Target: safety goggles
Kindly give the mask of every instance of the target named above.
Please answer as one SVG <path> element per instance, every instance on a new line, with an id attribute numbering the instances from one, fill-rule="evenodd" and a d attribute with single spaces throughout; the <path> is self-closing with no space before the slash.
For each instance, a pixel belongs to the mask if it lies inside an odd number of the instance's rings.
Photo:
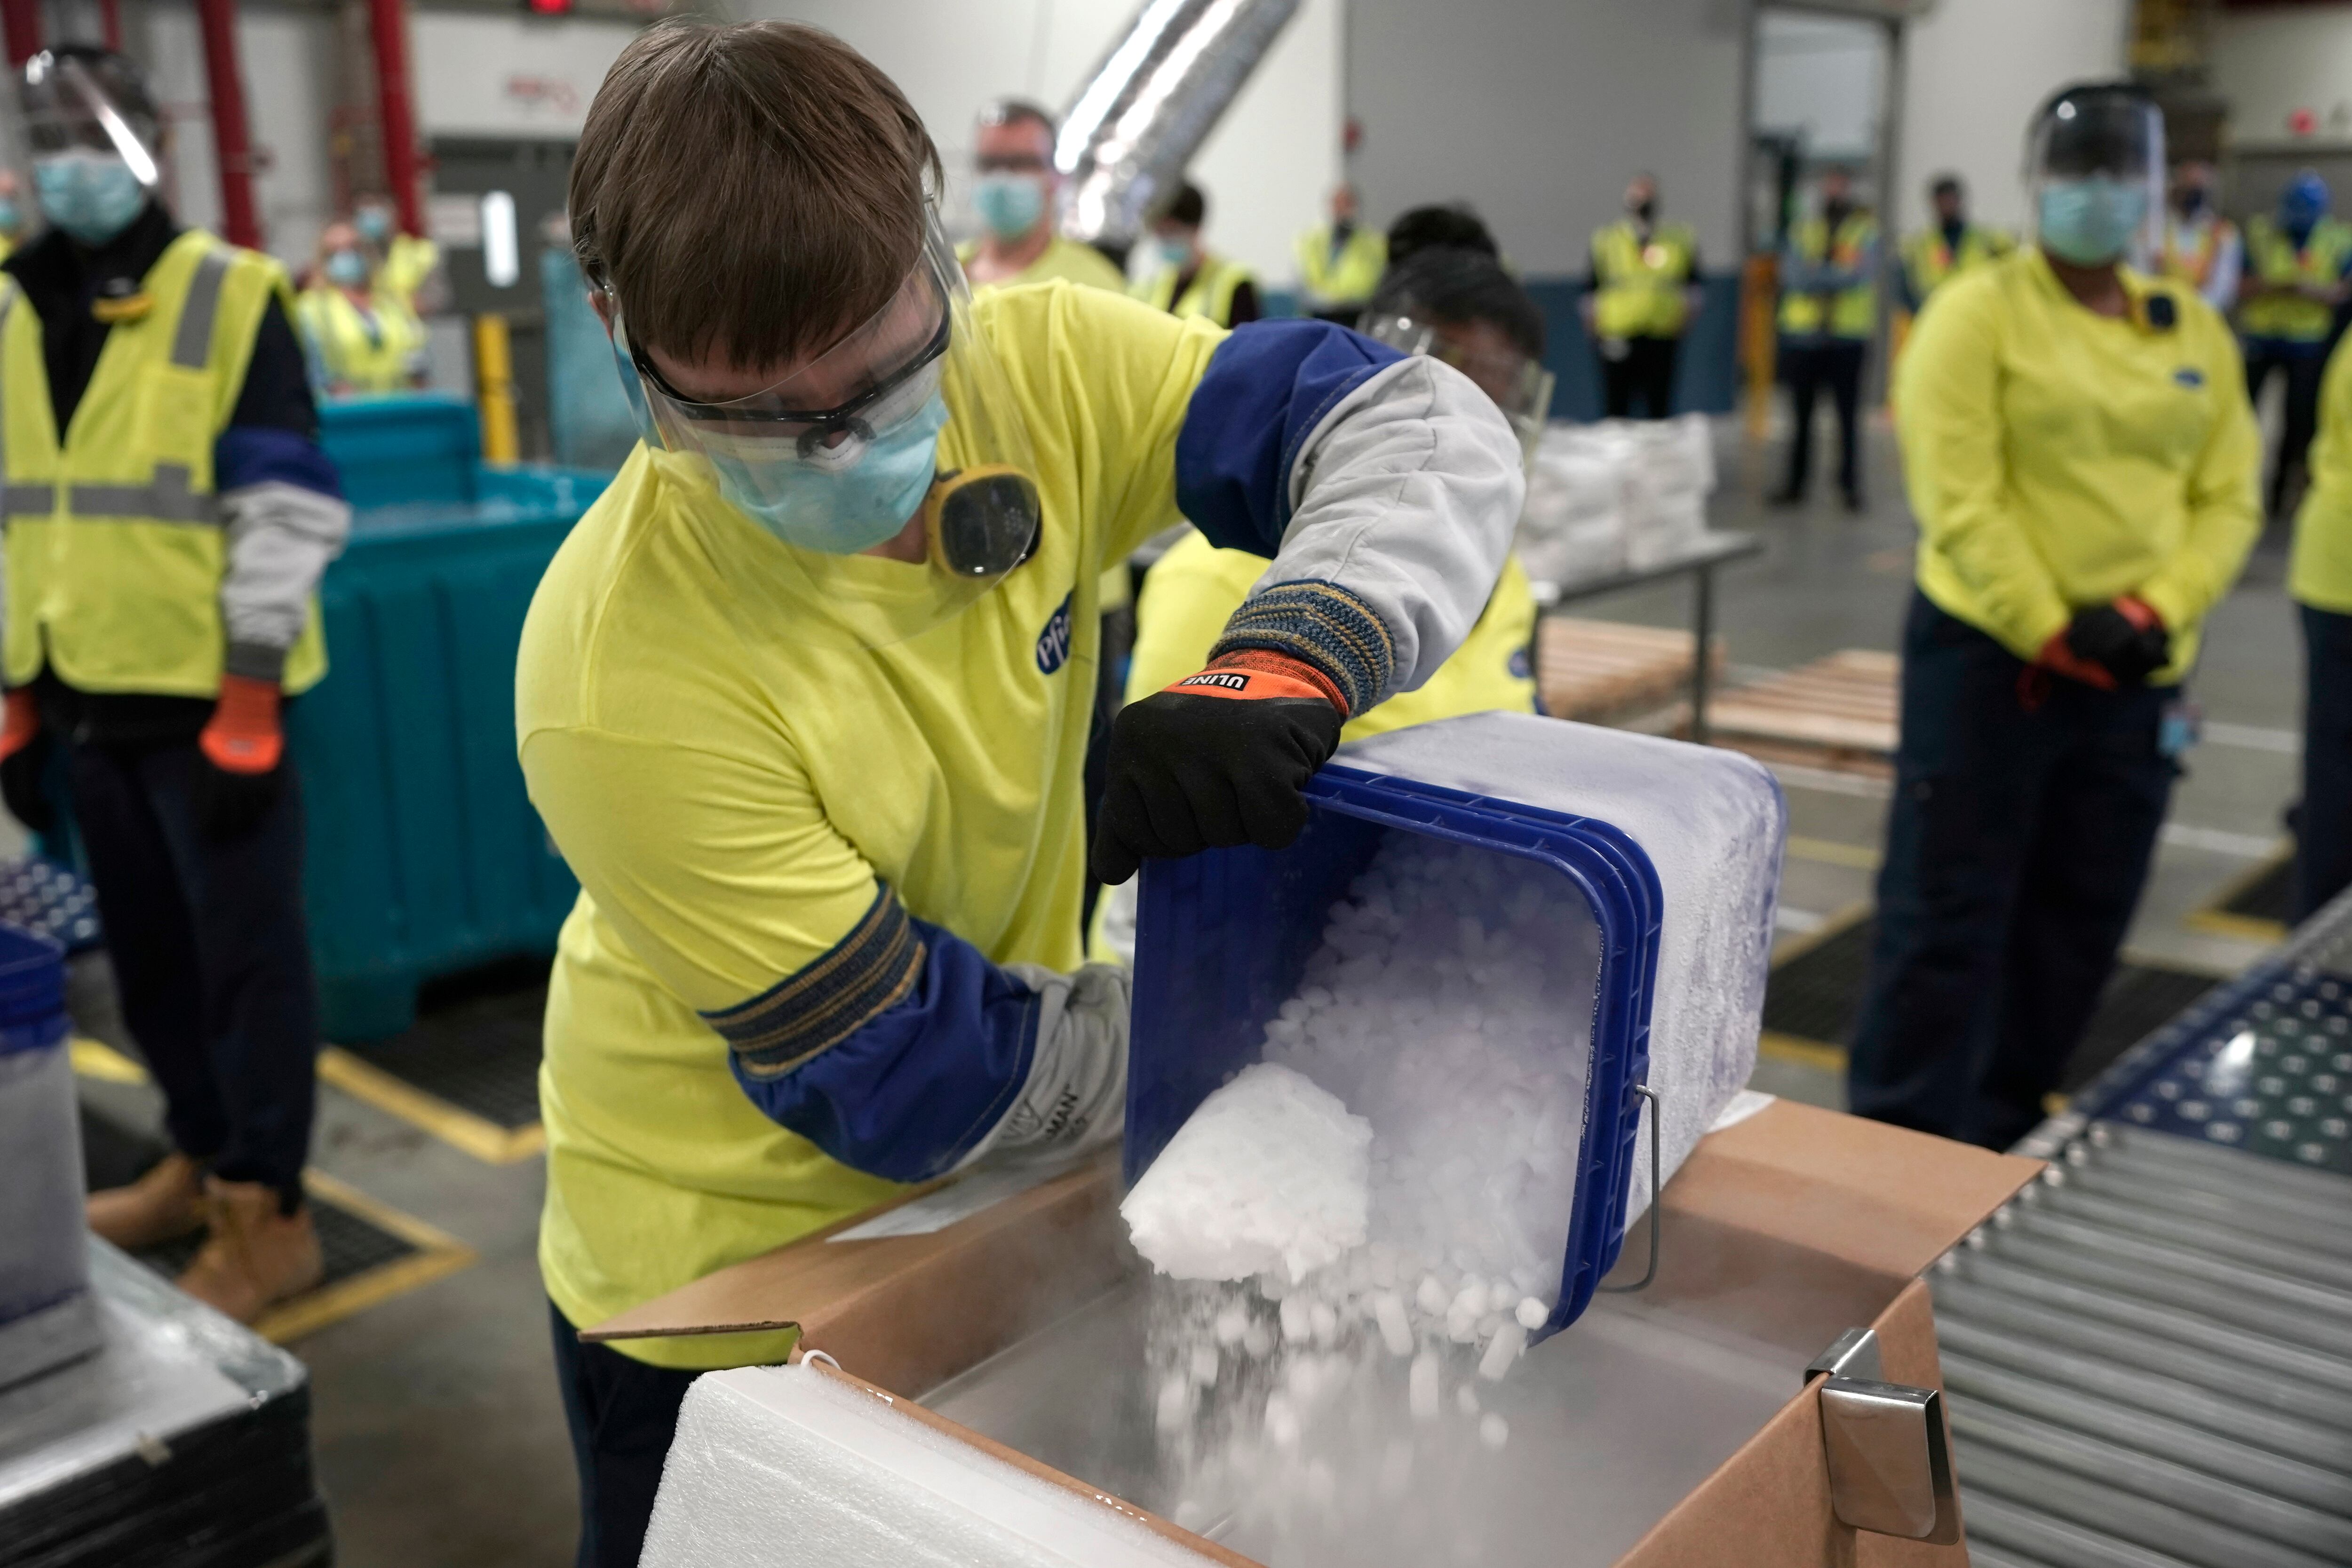
<path id="1" fill-rule="evenodd" d="M 1530 454 L 1549 415 L 1557 377 L 1538 362 L 1515 349 L 1468 347 L 1443 333 L 1436 323 L 1403 314 L 1383 314 L 1369 317 L 1360 329 L 1370 337 L 1408 354 L 1425 354 L 1461 371 L 1483 390 L 1513 424 Z"/>

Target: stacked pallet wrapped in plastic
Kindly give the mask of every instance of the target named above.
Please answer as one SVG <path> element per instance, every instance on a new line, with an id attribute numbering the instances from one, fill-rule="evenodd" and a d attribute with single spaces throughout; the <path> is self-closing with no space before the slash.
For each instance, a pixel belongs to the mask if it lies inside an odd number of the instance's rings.
<path id="1" fill-rule="evenodd" d="M 1702 415 L 1654 422 L 1612 421 L 1588 426 L 1557 424 L 1545 430 L 1530 473 L 1517 547 L 1531 575 L 1540 581 L 1572 582 L 1655 564 L 1688 548 L 1706 529 L 1706 506 L 1717 480 L 1710 425 Z"/>

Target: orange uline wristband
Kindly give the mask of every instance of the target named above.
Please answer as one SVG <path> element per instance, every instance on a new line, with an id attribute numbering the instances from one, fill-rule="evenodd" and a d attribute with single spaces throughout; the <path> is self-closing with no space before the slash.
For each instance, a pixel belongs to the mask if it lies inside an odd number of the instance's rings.
<path id="1" fill-rule="evenodd" d="M 1265 650 L 1242 650 L 1217 658 L 1204 669 L 1172 684 L 1165 689 L 1196 695 L 1247 700 L 1318 698 L 1330 703 L 1345 717 L 1349 711 L 1335 683 L 1311 664 Z"/>

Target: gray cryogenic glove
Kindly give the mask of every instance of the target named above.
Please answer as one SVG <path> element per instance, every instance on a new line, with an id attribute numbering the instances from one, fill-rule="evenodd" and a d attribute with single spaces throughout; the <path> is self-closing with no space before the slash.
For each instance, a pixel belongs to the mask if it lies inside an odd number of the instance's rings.
<path id="1" fill-rule="evenodd" d="M 1115 1141 L 1123 1130 L 1129 1030 L 1129 973 L 1123 966 L 1089 963 L 1069 975 L 1034 964 L 1014 963 L 1003 967 L 1037 993 L 1039 1008 L 1031 1068 L 1014 1102 L 985 1137 L 954 1168 L 965 1169 L 984 1159 L 1002 1164 L 1014 1159 L 1066 1156 L 1091 1151 Z"/>

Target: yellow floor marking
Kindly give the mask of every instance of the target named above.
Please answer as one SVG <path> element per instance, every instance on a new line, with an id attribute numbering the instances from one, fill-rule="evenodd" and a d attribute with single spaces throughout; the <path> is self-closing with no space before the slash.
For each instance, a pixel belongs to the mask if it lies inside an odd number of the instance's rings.
<path id="1" fill-rule="evenodd" d="M 507 1164 L 532 1157 L 545 1150 L 545 1131 L 539 1121 L 511 1130 L 456 1106 L 391 1074 L 341 1047 L 329 1046 L 319 1054 L 319 1075 L 323 1081 L 418 1128 L 486 1163 Z"/>

